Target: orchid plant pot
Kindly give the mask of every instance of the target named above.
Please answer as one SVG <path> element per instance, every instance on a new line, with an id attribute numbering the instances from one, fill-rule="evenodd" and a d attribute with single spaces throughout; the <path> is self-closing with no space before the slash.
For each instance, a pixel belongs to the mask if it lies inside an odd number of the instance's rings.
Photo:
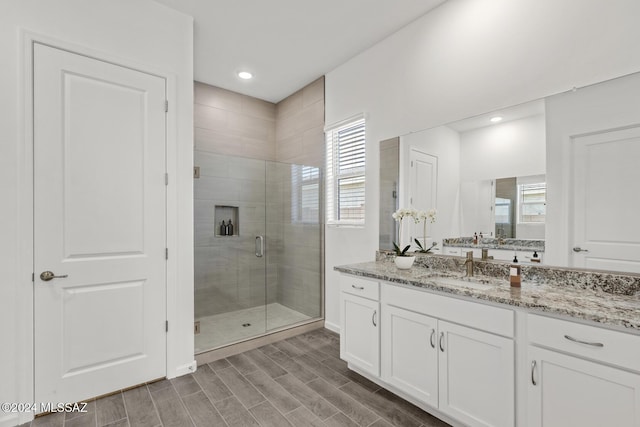
<path id="1" fill-rule="evenodd" d="M 415 256 L 396 256 L 394 260 L 395 264 L 398 269 L 410 269 L 412 266 L 415 260 Z"/>

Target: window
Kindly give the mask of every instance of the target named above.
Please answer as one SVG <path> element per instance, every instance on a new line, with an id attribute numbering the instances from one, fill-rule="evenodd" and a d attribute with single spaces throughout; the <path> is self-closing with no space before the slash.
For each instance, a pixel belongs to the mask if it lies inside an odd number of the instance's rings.
<path id="1" fill-rule="evenodd" d="M 518 187 L 519 214 L 518 223 L 544 223 L 546 214 L 546 183 L 542 182 L 543 183 L 523 184 L 519 184 Z"/>
<path id="2" fill-rule="evenodd" d="M 327 201 L 327 223 L 337 225 L 364 225 L 365 206 L 365 118 L 358 118 L 339 125 L 326 131 L 327 161 L 326 173 L 327 179 L 326 185 Z"/>
<path id="3" fill-rule="evenodd" d="M 292 195 L 292 222 L 299 223 L 318 224 L 320 221 L 319 214 L 320 216 L 320 172 L 318 168 L 310 166 L 296 165 L 292 165 L 291 169 Z"/>
<path id="4" fill-rule="evenodd" d="M 511 200 L 503 198 L 496 197 L 495 202 L 495 222 L 498 224 L 511 224 Z"/>

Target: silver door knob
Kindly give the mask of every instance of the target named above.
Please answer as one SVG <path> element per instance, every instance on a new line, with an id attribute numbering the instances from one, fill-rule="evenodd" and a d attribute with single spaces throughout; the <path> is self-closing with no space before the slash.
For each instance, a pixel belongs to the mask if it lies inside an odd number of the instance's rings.
<path id="1" fill-rule="evenodd" d="M 62 275 L 56 276 L 53 272 L 49 271 L 45 271 L 40 274 L 40 279 L 43 281 L 49 281 L 55 278 L 66 278 L 69 276 L 67 275 Z"/>
<path id="2" fill-rule="evenodd" d="M 590 252 L 586 249 L 583 249 L 579 247 L 574 247 L 573 250 L 575 252 Z"/>

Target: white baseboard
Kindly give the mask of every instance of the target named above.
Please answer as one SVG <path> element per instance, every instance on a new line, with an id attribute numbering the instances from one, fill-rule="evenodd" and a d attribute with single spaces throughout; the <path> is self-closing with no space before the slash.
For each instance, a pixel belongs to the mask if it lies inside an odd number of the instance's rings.
<path id="1" fill-rule="evenodd" d="M 340 326 L 336 324 L 329 322 L 325 320 L 324 325 L 326 329 L 328 329 L 333 332 L 340 334 Z"/>
<path id="2" fill-rule="evenodd" d="M 20 425 L 20 419 L 19 414 L 15 413 L 14 415 L 13 413 L 4 416 L 0 418 L 0 427 L 14 427 Z M 32 417 L 29 419 L 25 419 L 23 420 L 25 423 L 34 418 Z"/>
<path id="3" fill-rule="evenodd" d="M 197 367 L 197 363 L 194 359 L 191 363 L 177 367 L 175 371 L 175 377 L 177 377 L 193 373 L 196 371 Z M 172 377 L 167 377 L 170 378 L 174 378 Z"/>

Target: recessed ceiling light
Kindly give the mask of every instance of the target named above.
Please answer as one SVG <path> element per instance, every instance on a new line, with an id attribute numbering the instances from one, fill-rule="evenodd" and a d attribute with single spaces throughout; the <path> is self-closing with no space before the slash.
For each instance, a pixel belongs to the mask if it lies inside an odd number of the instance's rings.
<path id="1" fill-rule="evenodd" d="M 252 73 L 245 71 L 242 71 L 238 72 L 238 77 L 245 80 L 251 79 L 253 77 Z"/>
<path id="2" fill-rule="evenodd" d="M 495 116 L 490 119 L 490 120 L 492 123 L 496 123 L 502 121 L 503 118 L 500 116 Z"/>

